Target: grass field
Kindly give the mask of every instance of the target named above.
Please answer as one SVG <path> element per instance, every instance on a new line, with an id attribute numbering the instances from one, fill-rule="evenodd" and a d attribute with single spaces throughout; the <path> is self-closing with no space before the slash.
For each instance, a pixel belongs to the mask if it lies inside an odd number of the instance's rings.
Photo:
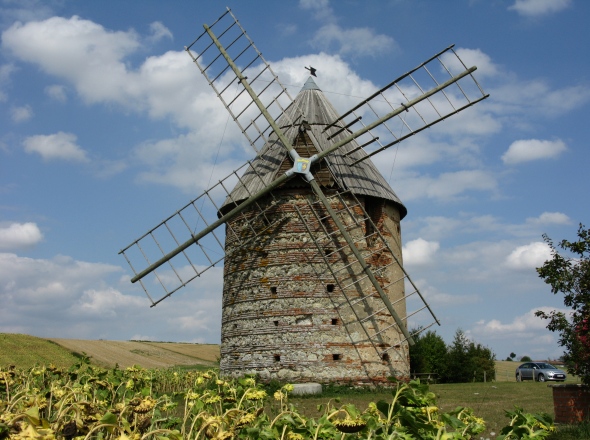
<path id="1" fill-rule="evenodd" d="M 471 408 L 477 416 L 485 419 L 487 430 L 480 436 L 484 439 L 492 439 L 499 435 L 501 428 L 509 424 L 505 411 L 519 407 L 530 413 L 546 413 L 554 417 L 552 390 L 546 383 L 529 382 L 504 382 L 449 384 L 435 384 L 430 386 L 430 390 L 436 394 L 438 408 L 445 413 L 459 406 Z M 391 401 L 392 397 L 391 391 L 380 390 L 372 393 L 349 392 L 329 393 L 316 397 L 292 397 L 291 402 L 304 414 L 311 417 L 319 417 L 317 406 L 331 399 L 340 398 L 340 403 L 333 403 L 337 406 L 347 403 L 352 403 L 358 408 L 362 410 L 366 409 L 369 403 L 381 400 Z M 577 440 L 589 438 L 577 436 Z M 555 439 L 562 438 L 556 435 Z"/>
<path id="2" fill-rule="evenodd" d="M 212 344 L 194 344 L 139 341 L 114 341 L 92 340 L 58 339 L 46 339 L 20 334 L 6 334 L 0 333 L 0 366 L 14 365 L 20 368 L 27 368 L 37 365 L 47 365 L 51 363 L 59 367 L 68 367 L 75 363 L 80 355 L 84 354 L 90 357 L 92 363 L 103 367 L 112 368 L 117 364 L 123 368 L 135 365 L 139 365 L 145 368 L 194 367 L 212 367 L 216 365 L 219 354 L 219 346 Z"/>
<path id="3" fill-rule="evenodd" d="M 492 439 L 499 434 L 500 430 L 510 422 L 505 411 L 514 410 L 516 406 L 522 408 L 529 413 L 547 413 L 554 419 L 552 390 L 549 383 L 543 383 L 528 381 L 517 383 L 515 377 L 515 368 L 522 363 L 513 361 L 496 361 L 496 380 L 484 383 L 436 384 L 430 385 L 430 390 L 437 395 L 437 404 L 441 411 L 447 412 L 454 409 L 458 406 L 468 407 L 474 410 L 475 414 L 485 420 L 487 428 L 485 432 L 480 435 L 482 439 Z M 318 416 L 317 405 L 324 403 L 330 398 L 340 398 L 340 404 L 352 403 L 360 409 L 364 410 L 370 402 L 381 400 L 391 400 L 391 391 L 381 390 L 373 393 L 357 393 L 353 392 L 333 393 L 326 393 L 320 397 L 293 398 L 292 401 L 302 413 L 311 416 Z M 558 432 L 552 439 L 583 440 L 590 439 L 590 435 L 581 437 L 578 432 L 572 437 L 562 435 Z M 580 378 L 568 376 L 566 383 L 580 383 Z"/>
<path id="4" fill-rule="evenodd" d="M 14 365 L 19 368 L 29 368 L 37 364 L 44 365 L 48 365 L 51 363 L 59 367 L 68 367 L 74 364 L 79 359 L 71 351 L 47 340 L 27 335 L 19 334 L 8 334 L 0 333 L 0 366 L 5 367 L 9 365 Z"/>

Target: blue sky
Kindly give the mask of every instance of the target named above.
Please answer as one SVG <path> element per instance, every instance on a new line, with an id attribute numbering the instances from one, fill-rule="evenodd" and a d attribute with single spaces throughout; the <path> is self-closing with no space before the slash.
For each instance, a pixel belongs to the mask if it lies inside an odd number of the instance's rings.
<path id="1" fill-rule="evenodd" d="M 178 2 L 141 1 L 0 1 L 0 332 L 15 332 L 50 337 L 127 340 L 136 339 L 218 343 L 220 338 L 221 268 L 208 272 L 207 276 L 152 309 L 140 288 L 128 282 L 131 274 L 117 251 L 253 156 L 224 109 L 183 49 L 229 6 L 294 97 L 308 77 L 304 65 L 318 68 L 317 84 L 341 112 L 452 43 L 469 65 L 477 64 L 476 78 L 491 98 L 378 156 L 377 164 L 409 211 L 402 223 L 405 265 L 443 324 L 436 330 L 449 344 L 458 328 L 505 359 L 510 352 L 535 358 L 557 358 L 561 353 L 557 339 L 533 313 L 538 309 L 563 309 L 562 301 L 537 276 L 535 270 L 549 255 L 542 233 L 555 239 L 574 238 L 578 223 L 588 223 L 587 182 L 590 87 L 589 31 L 590 2 L 579 0 L 334 1 Z"/>

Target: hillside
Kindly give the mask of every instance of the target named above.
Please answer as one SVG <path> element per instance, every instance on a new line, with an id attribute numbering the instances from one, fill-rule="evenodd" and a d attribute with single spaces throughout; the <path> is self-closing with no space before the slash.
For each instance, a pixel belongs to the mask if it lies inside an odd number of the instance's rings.
<path id="1" fill-rule="evenodd" d="M 87 355 L 94 364 L 106 367 L 113 367 L 118 364 L 122 368 L 134 365 L 139 365 L 145 368 L 164 368 L 176 366 L 216 366 L 219 355 L 219 346 L 210 344 L 172 343 L 140 341 L 122 341 L 82 340 L 51 338 L 46 339 L 25 335 L 0 333 L 0 367 L 11 365 L 24 368 L 30 367 L 36 364 L 45 365 L 52 363 L 59 367 L 67 367 L 75 363 L 81 354 Z"/>
<path id="2" fill-rule="evenodd" d="M 84 353 L 90 357 L 93 363 L 113 368 L 117 364 L 121 367 L 126 367 L 134 365 L 139 365 L 145 368 L 163 368 L 175 366 L 185 366 L 198 365 L 215 366 L 220 353 L 219 345 L 163 342 L 133 341 L 78 340 L 70 339 L 59 339 L 54 338 L 48 339 L 73 352 Z"/>
<path id="3" fill-rule="evenodd" d="M 78 358 L 70 351 L 54 343 L 44 339 L 22 334 L 12 334 L 0 333 L 0 367 L 5 367 L 9 365 L 14 365 L 20 368 L 28 368 L 37 364 L 42 365 L 48 365 L 51 363 L 58 367 L 68 367 L 77 362 Z"/>

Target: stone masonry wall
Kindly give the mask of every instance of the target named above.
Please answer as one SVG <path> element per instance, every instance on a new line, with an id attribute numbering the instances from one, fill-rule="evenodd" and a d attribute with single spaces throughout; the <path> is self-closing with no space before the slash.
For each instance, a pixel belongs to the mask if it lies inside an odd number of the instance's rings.
<path id="1" fill-rule="evenodd" d="M 308 205 L 309 195 L 291 190 L 278 195 L 278 204 L 268 201 L 265 207 L 247 212 L 231 221 L 228 226 L 234 233 L 246 235 L 252 232 L 243 220 L 247 218 L 257 229 L 257 238 L 246 247 L 238 248 L 227 233 L 224 274 L 221 361 L 221 374 L 234 377 L 255 373 L 266 381 L 274 379 L 291 382 L 380 383 L 390 376 L 409 377 L 408 347 L 397 327 L 371 284 L 366 280 L 359 281 L 360 265 L 353 260 L 338 233 L 321 242 L 322 251 L 310 237 L 307 227 L 319 238 L 324 230 L 336 230 L 332 220 L 317 221 Z M 358 205 L 341 217 L 346 224 L 353 224 L 355 220 L 361 225 L 350 230 L 359 248 L 374 251 L 366 259 L 400 315 L 405 316 L 404 284 L 401 269 L 394 266 L 379 270 L 392 261 L 392 256 L 380 242 L 365 237 L 372 227 L 361 219 L 365 216 Z M 401 242 L 398 210 L 392 203 L 368 199 L 364 204 L 401 262 Z M 370 342 L 358 319 L 366 319 L 365 328 L 372 332 L 382 331 L 374 340 L 376 344 Z M 326 264 L 326 258 L 338 273 L 336 282 Z M 332 208 L 343 210 L 342 203 L 334 198 Z M 381 350 L 393 347 L 380 357 L 374 346 Z M 295 207 L 299 209 L 306 221 L 301 220 Z M 352 303 L 357 302 L 353 307 L 348 306 L 347 299 Z"/>

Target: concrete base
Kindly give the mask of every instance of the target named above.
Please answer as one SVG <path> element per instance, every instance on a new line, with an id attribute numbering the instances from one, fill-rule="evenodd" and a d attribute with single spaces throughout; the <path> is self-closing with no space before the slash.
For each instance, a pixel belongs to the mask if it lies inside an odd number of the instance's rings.
<path id="1" fill-rule="evenodd" d="M 322 393 L 322 385 L 318 383 L 302 383 L 300 384 L 293 384 L 294 390 L 289 394 L 294 395 L 313 395 Z"/>

